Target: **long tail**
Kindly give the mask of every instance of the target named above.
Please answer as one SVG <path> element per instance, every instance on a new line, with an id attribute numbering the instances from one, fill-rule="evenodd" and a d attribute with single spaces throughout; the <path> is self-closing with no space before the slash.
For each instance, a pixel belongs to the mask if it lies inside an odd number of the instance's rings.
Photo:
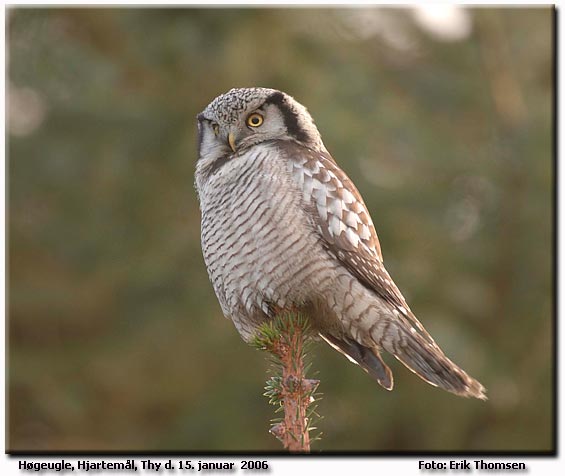
<path id="1" fill-rule="evenodd" d="M 366 372 L 384 388 L 390 391 L 393 387 L 393 376 L 391 370 L 383 361 L 378 351 L 374 349 L 364 346 L 350 339 L 343 337 L 339 339 L 329 334 L 324 335 L 320 334 L 323 339 L 335 349 L 345 355 L 348 359 L 362 367 Z"/>
<path id="2" fill-rule="evenodd" d="M 387 332 L 381 339 L 380 343 L 385 350 L 393 355 L 408 368 L 428 383 L 460 396 L 476 398 L 486 400 L 485 389 L 482 384 L 473 378 L 445 356 L 439 347 L 430 338 L 426 338 L 405 321 L 399 319 L 391 322 Z"/>
<path id="3" fill-rule="evenodd" d="M 445 355 L 430 337 L 426 339 L 408 324 L 402 320 L 395 320 L 388 326 L 386 335 L 380 338 L 382 348 L 393 355 L 408 368 L 425 381 L 433 385 L 460 396 L 476 398 L 486 400 L 485 389 L 481 383 L 471 377 L 449 359 Z M 375 380 L 388 391 L 393 389 L 393 377 L 389 367 L 383 362 L 378 347 L 370 348 L 362 345 L 355 341 L 344 337 L 338 338 L 327 334 L 321 336 L 324 340 L 351 360 L 359 365 Z"/>

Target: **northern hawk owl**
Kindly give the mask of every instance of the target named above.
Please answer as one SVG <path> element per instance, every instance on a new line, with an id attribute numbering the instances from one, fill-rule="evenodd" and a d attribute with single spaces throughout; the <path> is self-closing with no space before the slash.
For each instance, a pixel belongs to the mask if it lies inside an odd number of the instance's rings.
<path id="1" fill-rule="evenodd" d="M 214 99 L 198 116 L 198 156 L 195 179 L 201 210 L 201 242 L 207 270 L 224 315 L 232 320 L 243 339 L 249 342 L 260 324 L 283 310 L 299 310 L 308 315 L 313 328 L 326 342 L 358 364 L 385 389 L 392 390 L 393 375 L 380 356 L 385 350 L 427 382 L 458 395 L 486 399 L 484 387 L 447 358 L 412 312 L 384 266 L 380 245 L 371 217 L 358 190 L 327 150 L 311 116 L 304 107 L 286 93 L 266 88 L 233 89 Z"/>

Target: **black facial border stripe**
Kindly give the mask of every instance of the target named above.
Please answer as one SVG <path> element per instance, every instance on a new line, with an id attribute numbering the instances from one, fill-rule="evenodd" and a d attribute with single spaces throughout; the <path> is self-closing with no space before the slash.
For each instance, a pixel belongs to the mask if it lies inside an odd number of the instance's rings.
<path id="1" fill-rule="evenodd" d="M 308 142 L 308 135 L 299 126 L 298 117 L 297 113 L 292 110 L 286 100 L 285 96 L 280 92 L 275 92 L 268 97 L 264 103 L 264 105 L 270 104 L 277 105 L 282 112 L 286 128 L 289 134 L 293 136 L 297 140 L 303 142 Z"/>

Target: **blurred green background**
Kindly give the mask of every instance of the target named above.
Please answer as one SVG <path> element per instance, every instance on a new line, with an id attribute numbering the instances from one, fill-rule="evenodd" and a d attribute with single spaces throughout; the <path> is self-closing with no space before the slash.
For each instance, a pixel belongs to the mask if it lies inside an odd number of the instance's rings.
<path id="1" fill-rule="evenodd" d="M 552 109 L 553 93 L 552 8 L 425 8 L 247 9 L 8 9 L 8 95 L 9 355 L 8 450 L 280 450 L 279 443 L 267 432 L 273 409 L 262 395 L 267 363 L 264 355 L 243 343 L 230 322 L 223 318 L 204 267 L 199 240 L 199 209 L 192 181 L 196 158 L 195 117 L 214 97 L 233 87 L 262 86 L 283 89 L 309 108 L 330 151 L 359 187 L 377 226 L 387 267 L 414 310 L 446 353 L 489 388 L 487 403 L 459 398 L 427 385 L 389 357 L 395 376 L 395 391 L 387 393 L 343 357 L 323 344 L 315 345 L 314 368 L 319 370 L 323 440 L 313 446 L 319 450 L 421 451 L 436 450 L 549 450 L 553 448 L 552 222 Z"/>

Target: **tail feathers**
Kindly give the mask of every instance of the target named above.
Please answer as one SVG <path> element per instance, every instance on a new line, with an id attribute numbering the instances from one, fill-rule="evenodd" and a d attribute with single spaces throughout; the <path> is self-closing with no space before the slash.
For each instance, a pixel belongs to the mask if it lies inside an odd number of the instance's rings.
<path id="1" fill-rule="evenodd" d="M 481 383 L 471 377 L 443 354 L 439 347 L 432 345 L 413 329 L 409 326 L 397 321 L 391 325 L 396 327 L 381 338 L 381 344 L 386 351 L 392 354 L 408 368 L 428 383 L 460 396 L 476 398 L 486 400 L 485 389 Z"/>
<path id="2" fill-rule="evenodd" d="M 324 335 L 320 334 L 323 339 L 334 348 L 343 354 L 349 359 L 360 366 L 375 380 L 383 387 L 388 390 L 392 390 L 394 382 L 392 373 L 389 367 L 383 361 L 377 349 L 366 347 L 352 340 L 345 337 L 337 338 L 331 335 Z"/>

